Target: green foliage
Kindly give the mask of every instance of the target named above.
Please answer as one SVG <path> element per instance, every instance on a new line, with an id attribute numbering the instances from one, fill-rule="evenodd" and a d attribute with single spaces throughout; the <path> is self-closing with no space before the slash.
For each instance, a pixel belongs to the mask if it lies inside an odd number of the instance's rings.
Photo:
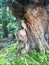
<path id="1" fill-rule="evenodd" d="M 19 24 L 14 16 L 12 16 L 12 12 L 8 9 L 10 8 L 6 6 L 2 7 L 0 9 L 0 27 L 2 27 L 3 33 L 3 37 L 7 37 L 9 32 L 12 31 L 11 33 L 14 37 L 14 33 L 16 29 L 17 30 L 19 27 L 18 23 Z M 2 36 L 1 34 L 0 38 Z"/>
<path id="2" fill-rule="evenodd" d="M 0 28 L 2 28 L 2 24 L 0 24 Z"/>
<path id="3" fill-rule="evenodd" d="M 10 23 L 7 25 L 8 31 L 18 30 L 16 29 L 18 29 L 18 25 L 17 27 L 15 23 Z"/>
<path id="4" fill-rule="evenodd" d="M 35 50 L 31 51 L 30 55 L 26 54 L 22 55 L 17 57 L 18 56 L 14 56 L 16 52 L 17 48 L 18 50 L 18 45 L 16 44 L 12 44 L 8 46 L 7 47 L 2 49 L 0 52 L 0 64 L 3 65 L 7 65 L 5 64 L 9 63 L 9 65 L 49 65 L 49 50 L 46 51 L 46 54 L 45 54 L 41 52 L 39 53 L 36 51 Z M 12 60 L 10 63 L 9 61 L 11 58 Z M 13 58 L 14 59 L 12 59 L 12 58 Z"/>
<path id="5" fill-rule="evenodd" d="M 19 57 L 15 57 L 11 63 L 11 65 L 49 65 L 49 50 L 47 50 L 46 54 L 45 54 L 41 52 L 39 53 L 34 50 L 30 52 L 32 53 L 29 55 L 25 54 Z"/>
<path id="6" fill-rule="evenodd" d="M 7 5 L 6 1 L 8 0 L 0 0 L 0 27 L 2 27 L 3 33 L 3 37 L 5 37 L 3 38 L 8 37 L 8 34 L 11 30 L 12 32 L 11 33 L 14 37 L 14 31 L 12 30 L 17 30 L 19 26 L 18 27 L 17 22 L 19 24 L 14 16 L 13 16 L 11 11 Z M 0 32 L 0 34 L 0 39 L 2 36 Z M 13 22 L 14 22 L 14 23 L 13 24 Z M 3 25 L 1 25 L 1 24 L 2 24 Z M 7 27 L 8 27 L 8 28 L 7 29 Z"/>
<path id="7" fill-rule="evenodd" d="M 0 65 L 6 65 L 6 64 L 9 60 L 10 59 L 13 57 L 16 52 L 16 51 L 18 47 L 17 43 L 13 44 L 12 44 L 0 50 Z"/>
<path id="8" fill-rule="evenodd" d="M 0 32 L 0 39 L 3 38 L 3 32 Z"/>
<path id="9" fill-rule="evenodd" d="M 1 31 L 0 32 L 0 38 L 4 37 L 3 36 L 3 32 Z M 2 24 L 0 24 L 0 29 L 2 30 Z"/>
<path id="10" fill-rule="evenodd" d="M 18 30 L 19 26 L 14 23 L 15 22 L 11 22 L 7 25 L 8 31 L 13 37 L 14 39 L 15 37 L 15 31 Z"/>

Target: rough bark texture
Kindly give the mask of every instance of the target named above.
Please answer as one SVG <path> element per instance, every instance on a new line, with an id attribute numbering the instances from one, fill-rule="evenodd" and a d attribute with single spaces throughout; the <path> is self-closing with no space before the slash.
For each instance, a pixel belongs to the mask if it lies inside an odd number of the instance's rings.
<path id="1" fill-rule="evenodd" d="M 33 9 L 31 10 L 29 7 L 25 15 L 25 17 L 27 21 L 26 21 L 26 23 L 24 22 L 24 20 L 21 20 L 21 25 L 22 25 L 22 27 L 24 28 L 25 31 L 26 31 L 26 37 L 22 35 L 21 36 L 19 35 L 20 37 L 23 36 L 21 39 L 22 42 L 23 37 L 25 37 L 23 42 L 22 43 L 24 44 L 24 42 L 25 40 L 29 40 L 29 42 L 26 42 L 26 44 L 31 45 L 31 46 L 29 46 L 28 50 L 26 50 L 26 52 L 29 50 L 29 48 L 32 48 L 33 49 L 33 48 L 37 48 L 38 47 L 40 51 L 44 52 L 45 53 L 46 50 L 49 49 L 48 42 L 45 40 L 45 36 L 44 36 L 46 32 L 48 32 L 48 19 L 47 19 L 47 14 L 44 8 L 38 7 L 36 9 Z M 27 49 L 27 47 L 25 46 L 24 50 L 26 48 Z M 19 39 L 19 43 L 20 43 L 20 39 Z M 23 34 L 22 31 L 21 34 Z M 19 32 L 18 34 L 20 34 Z M 28 38 L 26 39 L 26 37 Z M 22 30 L 23 31 L 23 30 Z M 25 32 L 24 32 L 25 33 Z M 19 44 L 20 45 L 20 44 Z"/>
<path id="2" fill-rule="evenodd" d="M 31 32 L 29 33 L 33 33 L 31 35 L 35 41 L 36 45 L 38 46 L 39 50 L 45 52 L 47 48 L 48 50 L 49 48 L 48 43 L 46 41 L 44 36 L 45 32 L 47 32 L 48 23 L 47 19 L 47 15 L 46 11 L 42 8 L 41 7 L 37 7 L 37 8 L 33 10 L 29 9 L 28 10 L 26 14 L 26 18 L 28 22 L 29 28 L 30 26 Z"/>
<path id="3" fill-rule="evenodd" d="M 45 33 L 48 32 L 48 16 L 47 16 L 47 13 L 46 10 L 43 8 L 42 7 L 37 7 L 33 9 L 33 5 L 30 5 L 30 4 L 27 7 L 25 7 L 24 11 L 25 10 L 24 16 L 25 16 L 25 18 L 23 18 L 23 16 L 22 16 L 23 14 L 22 15 L 23 7 L 20 6 L 13 6 L 13 4 L 10 5 L 11 9 L 16 18 L 20 21 L 20 23 L 23 28 L 23 29 L 19 30 L 15 34 L 16 35 L 16 39 L 18 40 L 18 43 L 19 43 L 19 50 L 18 51 L 20 50 L 21 53 L 23 53 L 22 51 L 24 51 L 24 53 L 28 52 L 31 47 L 33 49 L 33 48 L 37 48 L 38 47 L 39 51 L 41 51 L 45 53 L 46 50 L 49 49 L 48 42 L 45 40 Z M 18 12 L 20 12 L 18 13 Z M 18 7 L 18 8 L 17 8 Z M 25 51 L 24 51 L 25 50 Z"/>

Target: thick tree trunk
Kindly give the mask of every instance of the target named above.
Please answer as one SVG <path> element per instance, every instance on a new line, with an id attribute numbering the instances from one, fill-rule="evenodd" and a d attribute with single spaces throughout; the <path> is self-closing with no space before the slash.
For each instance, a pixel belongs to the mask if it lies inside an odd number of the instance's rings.
<path id="1" fill-rule="evenodd" d="M 33 10 L 33 5 L 30 4 L 26 7 L 24 9 L 26 12 L 27 13 L 23 12 L 25 16 L 25 18 L 22 17 L 23 13 L 22 15 L 23 7 L 21 6 L 16 6 L 18 7 L 12 6 L 15 4 L 11 4 L 10 6 L 12 11 L 15 16 L 20 22 L 20 23 L 23 28 L 23 29 L 17 31 L 15 35 L 16 35 L 16 39 L 18 40 L 19 46 L 19 50 L 18 51 L 22 53 L 25 52 L 24 53 L 28 52 L 30 48 L 34 49 L 32 48 L 38 48 L 40 52 L 41 51 L 45 53 L 46 50 L 49 49 L 48 43 L 45 39 L 45 33 L 48 32 L 48 20 L 47 16 L 48 18 L 47 13 L 45 9 L 40 7 L 35 7 Z M 22 51 L 23 51 L 24 52 L 22 52 Z"/>
<path id="2" fill-rule="evenodd" d="M 44 35 L 46 31 L 47 33 L 47 29 L 48 25 L 47 27 L 48 24 L 46 11 L 42 8 L 41 7 L 37 7 L 37 9 L 32 10 L 29 8 L 25 16 L 28 22 L 27 21 L 29 28 L 30 26 L 31 32 L 30 31 L 31 35 L 29 34 L 27 35 L 30 35 L 34 40 L 36 44 L 37 47 L 38 45 L 39 50 L 44 52 L 44 54 L 46 50 L 49 49 L 48 43 L 46 41 Z"/>
<path id="3" fill-rule="evenodd" d="M 30 48 L 34 49 L 33 48 L 38 48 L 39 49 L 39 51 L 41 51 L 45 53 L 46 50 L 49 49 L 48 42 L 47 43 L 44 36 L 46 31 L 47 32 L 48 30 L 47 29 L 48 29 L 48 20 L 47 20 L 47 14 L 44 8 L 38 7 L 35 9 L 28 8 L 28 9 L 25 15 L 26 21 L 25 20 L 21 20 L 21 25 L 24 29 L 26 31 L 26 35 L 24 36 L 25 38 L 24 38 L 24 41 L 21 43 L 24 44 L 24 42 L 26 40 L 26 37 L 27 37 L 27 41 L 29 40 L 29 42 L 26 42 L 25 47 L 24 49 L 26 49 L 26 52 L 28 52 Z M 20 39 L 19 39 L 19 46 L 22 45 L 20 44 Z M 21 42 L 23 37 L 21 38 Z M 21 32 L 21 34 L 24 34 Z M 28 48 L 27 45 L 29 45 Z M 19 30 L 20 32 L 21 30 Z M 23 35 L 21 35 L 22 37 Z M 20 34 L 20 33 L 17 33 Z M 33 42 L 33 41 L 35 41 Z M 23 31 L 23 30 L 22 31 Z M 25 33 L 25 32 L 24 32 Z M 20 36 L 20 35 L 19 35 Z M 26 37 L 25 36 L 26 36 Z M 30 46 L 31 45 L 31 46 Z M 32 45 L 33 45 L 33 46 Z M 32 47 L 31 47 L 32 46 Z M 19 49 L 20 49 L 20 48 Z M 23 50 L 24 51 L 24 50 Z"/>

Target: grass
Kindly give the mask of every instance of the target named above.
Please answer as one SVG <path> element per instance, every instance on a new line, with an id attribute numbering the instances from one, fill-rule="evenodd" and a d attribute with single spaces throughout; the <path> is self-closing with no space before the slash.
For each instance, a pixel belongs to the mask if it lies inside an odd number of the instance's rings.
<path id="1" fill-rule="evenodd" d="M 35 51 L 36 50 L 31 51 L 30 55 L 26 54 L 22 55 L 18 57 L 14 56 L 16 52 L 17 48 L 18 50 L 18 45 L 16 44 L 12 44 L 10 45 L 9 45 L 6 47 L 0 50 L 0 65 L 49 65 L 49 50 L 46 51 L 46 54 L 45 54 L 41 52 L 39 53 Z"/>
<path id="2" fill-rule="evenodd" d="M 6 65 L 6 64 L 14 55 L 15 54 L 18 47 L 18 46 L 15 42 L 15 44 L 8 45 L 8 46 L 0 50 L 0 65 Z"/>

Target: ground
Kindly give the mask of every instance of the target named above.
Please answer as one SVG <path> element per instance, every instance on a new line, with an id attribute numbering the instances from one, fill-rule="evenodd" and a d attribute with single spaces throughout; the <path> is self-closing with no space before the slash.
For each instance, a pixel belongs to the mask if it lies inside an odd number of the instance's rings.
<path id="1" fill-rule="evenodd" d="M 0 65 L 49 65 L 49 51 L 47 50 L 46 54 L 45 54 L 41 52 L 40 53 L 35 51 L 36 50 L 31 51 L 31 53 L 29 54 L 25 54 L 20 56 L 16 56 L 16 51 L 18 48 L 18 44 L 16 42 L 15 44 L 11 44 L 6 47 L 1 49 L 0 52 Z"/>

